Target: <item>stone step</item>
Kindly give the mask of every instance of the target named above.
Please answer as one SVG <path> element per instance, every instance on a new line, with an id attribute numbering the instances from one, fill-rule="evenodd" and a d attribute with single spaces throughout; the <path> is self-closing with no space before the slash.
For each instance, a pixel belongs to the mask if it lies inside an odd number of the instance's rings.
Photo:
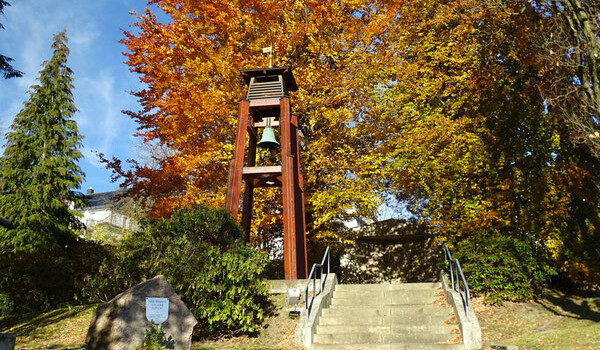
<path id="1" fill-rule="evenodd" d="M 458 326 L 451 324 L 409 324 L 385 326 L 381 325 L 318 325 L 316 334 L 358 333 L 400 333 L 405 334 L 416 333 L 439 334 L 451 334 L 453 330 L 458 330 Z"/>
<path id="2" fill-rule="evenodd" d="M 330 307 L 322 310 L 313 339 L 313 349 L 364 349 L 375 350 L 380 349 L 445 350 L 464 349 L 464 344 L 449 344 L 460 338 L 457 324 L 445 324 L 453 315 L 452 307 L 435 307 L 434 302 L 442 297 L 440 293 L 442 289 L 440 283 L 404 283 L 400 284 L 346 285 L 336 285 Z"/>
<path id="3" fill-rule="evenodd" d="M 411 343 L 407 344 L 397 343 L 395 344 L 314 344 L 310 349 L 319 350 L 460 350 L 464 350 L 464 344 L 419 344 Z"/>
<path id="4" fill-rule="evenodd" d="M 332 297 L 331 306 L 335 305 L 358 306 L 383 307 L 391 305 L 432 305 L 437 299 L 437 297 L 428 295 L 410 296 L 400 294 L 387 298 L 363 298 L 358 295 L 354 297 L 341 298 L 339 297 Z"/>
<path id="5" fill-rule="evenodd" d="M 379 308 L 359 306 L 360 307 L 354 307 L 335 305 L 323 310 L 321 317 L 336 316 L 340 317 L 344 316 L 349 317 L 389 316 L 423 315 L 434 315 L 438 316 L 449 315 L 454 311 L 451 307 L 439 307 L 423 305 L 393 305 Z"/>
<path id="6" fill-rule="evenodd" d="M 388 290 L 428 290 L 432 291 L 441 290 L 442 286 L 438 281 L 433 283 L 409 283 L 387 284 L 339 284 L 335 286 L 335 291 L 366 291 L 371 290 L 375 291 Z"/>
<path id="7" fill-rule="evenodd" d="M 364 299 L 379 298 L 392 298 L 402 296 L 411 298 L 414 297 L 421 297 L 426 296 L 434 298 L 439 298 L 444 296 L 442 295 L 437 295 L 443 291 L 427 290 L 368 290 L 364 291 L 350 290 L 336 290 L 332 293 L 334 298 L 352 298 L 359 297 L 364 300 Z"/>
<path id="8" fill-rule="evenodd" d="M 426 314 L 422 315 L 398 316 L 390 316 L 380 317 L 376 316 L 370 317 L 360 317 L 334 316 L 321 317 L 319 320 L 319 326 L 332 325 L 352 325 L 387 326 L 412 324 L 435 325 L 442 325 L 451 317 L 447 315 L 429 315 Z"/>
<path id="9" fill-rule="evenodd" d="M 426 333 L 380 333 L 354 332 L 352 333 L 320 334 L 318 333 L 314 335 L 313 340 L 315 344 L 398 344 L 435 344 L 450 341 L 458 336 L 454 334 Z"/>

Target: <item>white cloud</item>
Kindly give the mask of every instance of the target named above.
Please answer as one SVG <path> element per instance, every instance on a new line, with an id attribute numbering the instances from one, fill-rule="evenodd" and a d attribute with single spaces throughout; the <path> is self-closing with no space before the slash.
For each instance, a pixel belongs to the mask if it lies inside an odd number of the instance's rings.
<path id="1" fill-rule="evenodd" d="M 91 27 L 83 30 L 78 30 L 73 33 L 68 33 L 69 37 L 69 43 L 72 50 L 82 51 L 90 48 L 94 42 L 100 35 L 98 31 Z"/>
<path id="2" fill-rule="evenodd" d="M 88 147 L 84 147 L 81 151 L 85 160 L 96 169 L 104 169 L 105 165 L 101 163 L 96 152 Z"/>
<path id="3" fill-rule="evenodd" d="M 120 112 L 124 109 L 138 110 L 136 100 L 126 92 L 136 88 L 139 84 L 135 75 L 129 72 L 123 63 L 124 57 L 119 53 L 126 49 L 117 42 L 123 37 L 119 28 L 126 28 L 133 19 L 128 13 L 131 8 L 143 9 L 144 2 L 132 0 L 117 1 L 107 0 L 9 0 L 12 6 L 4 8 L 5 15 L 0 18 L 6 30 L 0 30 L 0 53 L 14 58 L 13 66 L 26 74 L 20 79 L 0 80 L 0 133 L 6 133 L 14 117 L 22 107 L 22 103 L 29 98 L 27 91 L 30 86 L 35 84 L 43 61 L 50 59 L 52 36 L 66 27 L 69 40 L 70 55 L 68 65 L 74 72 L 74 90 L 75 104 L 80 111 L 75 117 L 79 125 L 80 134 L 85 136 L 82 152 L 86 159 L 80 163 L 96 187 L 100 181 L 108 181 L 108 174 L 94 152 L 104 152 L 108 157 L 117 156 L 122 159 L 130 158 L 134 147 L 131 135 L 135 130 L 136 124 Z"/>
<path id="4" fill-rule="evenodd" d="M 90 48 L 94 41 L 99 35 L 96 23 L 90 19 L 90 9 L 85 6 L 85 1 L 77 7 L 78 2 L 66 1 L 38 0 L 34 1 L 12 1 L 10 6 L 5 8 L 6 19 L 2 19 L 6 29 L 0 33 L 6 39 L 2 46 L 3 53 L 14 59 L 14 67 L 26 73 L 23 77 L 15 80 L 19 88 L 26 90 L 35 83 L 43 61 L 50 59 L 51 55 L 51 45 L 53 36 L 65 28 L 70 39 L 69 45 L 71 52 L 79 52 Z"/>

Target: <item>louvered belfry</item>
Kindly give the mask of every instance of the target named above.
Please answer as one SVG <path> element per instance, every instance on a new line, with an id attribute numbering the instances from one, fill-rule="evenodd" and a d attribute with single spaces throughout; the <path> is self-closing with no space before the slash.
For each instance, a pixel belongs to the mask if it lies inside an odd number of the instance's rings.
<path id="1" fill-rule="evenodd" d="M 275 76 L 253 77 L 250 78 L 249 86 L 247 94 L 246 99 L 250 100 L 254 100 L 274 98 L 280 98 L 287 94 L 286 93 L 284 88 L 284 84 L 282 75 L 277 75 Z"/>
<path id="2" fill-rule="evenodd" d="M 261 187 L 282 187 L 283 205 L 284 251 L 284 265 L 285 279 L 305 279 L 307 274 L 307 267 L 303 181 L 299 168 L 298 117 L 291 114 L 289 92 L 298 91 L 291 67 L 276 67 L 274 68 L 248 69 L 241 70 L 241 74 L 248 87 L 246 98 L 240 101 L 239 106 L 234 155 L 231 161 L 226 202 L 226 207 L 235 219 L 239 214 L 240 198 L 242 202 L 242 226 L 249 241 L 251 225 L 254 188 Z M 267 127 L 280 128 L 281 166 L 257 166 L 257 153 L 258 131 Z M 244 185 L 244 193 L 241 199 L 242 182 Z M 248 143 L 246 148 L 246 136 L 248 136 Z"/>

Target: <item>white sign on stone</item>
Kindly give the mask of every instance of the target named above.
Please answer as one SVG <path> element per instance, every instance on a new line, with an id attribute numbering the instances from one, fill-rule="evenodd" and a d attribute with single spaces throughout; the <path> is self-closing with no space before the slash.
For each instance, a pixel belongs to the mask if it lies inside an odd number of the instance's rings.
<path id="1" fill-rule="evenodd" d="M 147 320 L 156 324 L 160 324 L 166 321 L 168 317 L 169 307 L 169 298 L 146 297 L 146 318 Z"/>

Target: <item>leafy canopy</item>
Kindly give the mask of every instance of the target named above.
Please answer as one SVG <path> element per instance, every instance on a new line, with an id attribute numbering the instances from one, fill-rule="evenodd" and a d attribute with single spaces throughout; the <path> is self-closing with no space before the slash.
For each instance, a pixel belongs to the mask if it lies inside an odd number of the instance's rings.
<path id="1" fill-rule="evenodd" d="M 298 113 L 303 133 L 300 162 L 304 176 L 309 235 L 348 241 L 340 226 L 347 217 L 371 217 L 380 203 L 389 196 L 401 202 L 443 240 L 453 244 L 484 234 L 491 239 L 508 236 L 515 246 L 529 245 L 536 258 L 548 265 L 529 277 L 544 281 L 555 268 L 570 276 L 574 267 L 587 278 L 600 264 L 598 245 L 599 195 L 598 161 L 588 148 L 573 146 L 571 130 L 555 107 L 550 109 L 548 95 L 554 93 L 552 79 L 571 79 L 576 73 L 563 67 L 549 72 L 547 63 L 552 51 L 542 45 L 544 30 L 555 18 L 544 9 L 559 2 L 532 3 L 524 0 L 488 1 L 465 0 L 450 2 L 434 0 L 408 0 L 400 2 L 358 0 L 336 1 L 192 1 L 150 0 L 170 18 L 163 24 L 149 9 L 138 15 L 134 30 L 125 33 L 127 63 L 147 87 L 135 93 L 143 109 L 128 113 L 139 125 L 139 136 L 169 150 L 153 168 L 134 162 L 131 170 L 125 170 L 116 158 L 108 163 L 133 186 L 133 193 L 156 199 L 151 214 L 160 217 L 178 207 L 201 202 L 222 205 L 233 144 L 238 99 L 245 96 L 238 69 L 266 67 L 269 59 L 261 54 L 262 47 L 273 46 L 276 66 L 291 65 L 300 89 L 292 95 L 293 112 Z M 268 232 L 279 223 L 276 216 L 280 193 L 272 189 L 257 194 L 255 232 Z M 261 163 L 275 162 L 279 159 L 261 153 Z M 585 57 L 594 50 L 582 51 Z"/>
<path id="2" fill-rule="evenodd" d="M 367 115 L 378 113 L 369 103 L 372 90 L 379 80 L 378 73 L 385 62 L 380 35 L 391 20 L 397 6 L 374 3 L 369 7 L 364 7 L 365 2 L 275 1 L 203 2 L 149 1 L 156 5 L 169 16 L 169 23 L 161 23 L 149 9 L 136 17 L 135 30 L 125 33 L 127 63 L 147 87 L 135 93 L 143 107 L 140 112 L 127 112 L 139 125 L 139 134 L 148 142 L 156 142 L 173 150 L 162 158 L 158 167 L 153 168 L 134 162 L 130 173 L 123 168 L 120 160 L 113 159 L 109 164 L 133 185 L 133 193 L 154 198 L 155 202 L 151 215 L 159 217 L 180 206 L 202 202 L 214 205 L 223 205 L 229 160 L 232 156 L 238 101 L 245 93 L 238 69 L 268 66 L 268 58 L 262 54 L 262 47 L 273 46 L 276 66 L 292 65 L 300 88 L 292 97 L 293 112 L 299 115 L 303 135 L 301 161 L 305 181 L 307 210 L 313 219 L 308 230 L 321 235 L 337 235 L 336 226 L 352 213 L 361 216 L 372 216 L 381 200 L 377 178 L 363 176 L 379 170 L 379 165 L 387 160 L 372 152 L 370 143 L 378 141 L 354 127 L 368 119 Z M 256 224 L 264 229 L 278 220 L 271 215 L 281 193 L 274 190 L 262 190 L 256 196 Z M 268 154 L 261 154 L 261 162 L 267 162 Z"/>

